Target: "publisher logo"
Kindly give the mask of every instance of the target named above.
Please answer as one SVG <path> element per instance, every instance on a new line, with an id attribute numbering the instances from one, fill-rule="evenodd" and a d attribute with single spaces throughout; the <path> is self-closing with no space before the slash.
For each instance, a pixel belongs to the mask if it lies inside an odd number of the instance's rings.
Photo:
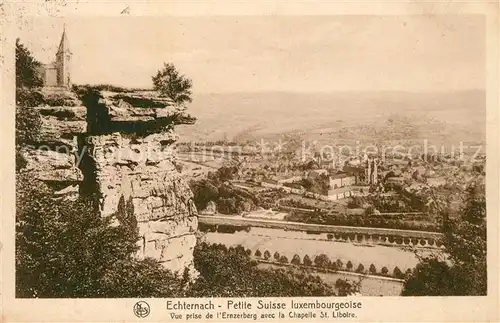
<path id="1" fill-rule="evenodd" d="M 133 310 L 135 315 L 140 318 L 144 318 L 148 316 L 150 312 L 150 308 L 149 304 L 143 301 L 138 301 L 134 306 Z"/>

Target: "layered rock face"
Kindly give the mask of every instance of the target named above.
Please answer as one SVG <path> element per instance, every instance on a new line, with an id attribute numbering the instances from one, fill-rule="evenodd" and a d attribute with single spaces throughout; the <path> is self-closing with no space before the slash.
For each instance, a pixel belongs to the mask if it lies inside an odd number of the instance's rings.
<path id="1" fill-rule="evenodd" d="M 77 137 L 87 132 L 86 108 L 80 100 L 72 93 L 68 93 L 65 100 L 55 103 L 68 103 L 68 106 L 53 106 L 45 105 L 31 108 L 37 111 L 41 122 L 40 131 L 35 141 L 30 145 L 21 148 L 21 153 L 26 163 L 25 169 L 34 173 L 37 179 L 43 181 L 56 190 L 55 195 L 62 198 L 77 199 L 79 187 L 83 180 L 83 176 L 82 172 L 78 167 L 77 160 L 78 144 Z M 40 98 L 44 98 L 45 93 L 36 93 Z M 46 96 L 45 100 L 50 101 L 50 96 Z"/>
<path id="2" fill-rule="evenodd" d="M 117 212 L 120 199 L 131 202 L 138 225 L 140 237 L 138 257 L 152 257 L 163 263 L 166 268 L 176 272 L 182 271 L 186 268 L 193 269 L 193 250 L 196 243 L 197 211 L 194 205 L 192 192 L 175 167 L 175 155 L 173 147 L 176 137 L 173 131 L 173 125 L 183 123 L 191 123 L 195 120 L 187 115 L 182 108 L 175 106 L 169 101 L 145 92 L 121 93 L 103 92 L 84 96 L 83 101 L 86 107 L 48 107 L 38 108 L 42 117 L 42 129 L 43 137 L 59 144 L 70 147 L 70 152 L 63 156 L 55 150 L 44 152 L 30 150 L 23 154 L 28 161 L 28 167 L 36 169 L 39 178 L 46 181 L 67 181 L 66 185 L 59 185 L 59 193 L 75 193 L 73 188 L 77 185 L 81 194 L 97 193 L 102 216 L 111 216 Z"/>
<path id="3" fill-rule="evenodd" d="M 102 216 L 110 216 L 117 211 L 119 201 L 121 197 L 132 202 L 134 213 L 138 222 L 141 239 L 139 257 L 147 256 L 155 258 L 163 262 L 165 266 L 174 271 L 178 271 L 191 266 L 193 249 L 196 243 L 195 232 L 197 228 L 197 212 L 192 199 L 193 195 L 188 185 L 181 177 L 174 165 L 171 147 L 162 147 L 160 142 L 171 136 L 167 133 L 154 134 L 140 138 L 135 137 L 130 138 L 118 133 L 86 137 L 86 146 L 88 154 L 95 164 L 95 181 L 100 197 Z"/>

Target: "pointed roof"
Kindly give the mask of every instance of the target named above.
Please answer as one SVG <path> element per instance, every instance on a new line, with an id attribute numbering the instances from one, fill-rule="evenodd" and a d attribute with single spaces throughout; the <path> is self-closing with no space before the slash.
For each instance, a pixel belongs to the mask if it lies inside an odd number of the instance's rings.
<path id="1" fill-rule="evenodd" d="M 64 27 L 60 43 L 58 49 L 57 54 L 61 53 L 62 52 L 67 52 L 71 53 L 71 51 L 69 49 L 69 45 L 66 33 L 65 26 Z"/>

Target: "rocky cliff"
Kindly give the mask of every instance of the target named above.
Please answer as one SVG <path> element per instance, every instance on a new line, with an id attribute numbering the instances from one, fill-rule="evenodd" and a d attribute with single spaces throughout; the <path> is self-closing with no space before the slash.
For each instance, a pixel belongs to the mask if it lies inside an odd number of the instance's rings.
<path id="1" fill-rule="evenodd" d="M 195 120 L 185 113 L 184 109 L 163 98 L 159 98 L 150 92 L 117 93 L 82 89 L 78 99 L 72 94 L 67 94 L 74 99 L 72 106 L 41 106 L 33 108 L 39 112 L 42 121 L 39 139 L 36 145 L 23 149 L 23 156 L 26 160 L 28 169 L 35 171 L 37 177 L 56 189 L 56 195 L 66 198 L 75 198 L 77 194 L 95 194 L 99 201 L 102 216 L 112 216 L 117 210 L 121 198 L 131 202 L 138 224 L 140 237 L 138 257 L 153 257 L 162 262 L 166 268 L 177 271 L 192 267 L 193 249 L 196 243 L 197 213 L 190 188 L 177 171 L 173 146 L 176 140 L 173 125 L 183 123 L 191 123 Z"/>

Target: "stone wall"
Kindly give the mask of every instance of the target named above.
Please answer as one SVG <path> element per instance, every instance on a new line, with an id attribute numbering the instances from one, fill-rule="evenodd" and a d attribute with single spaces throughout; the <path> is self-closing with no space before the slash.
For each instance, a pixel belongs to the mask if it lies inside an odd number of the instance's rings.
<path id="1" fill-rule="evenodd" d="M 109 92 L 83 91 L 80 95 L 81 101 L 73 102 L 72 106 L 53 107 L 49 106 L 34 107 L 39 113 L 42 121 L 40 139 L 36 146 L 45 145 L 44 151 L 35 146 L 23 149 L 23 156 L 27 162 L 27 169 L 35 171 L 37 178 L 56 188 L 56 194 L 62 198 L 74 198 L 79 194 L 97 193 L 102 216 L 111 216 L 116 212 L 121 197 L 132 203 L 140 234 L 138 257 L 152 257 L 163 263 L 166 268 L 179 272 L 185 268 L 193 269 L 193 250 L 196 243 L 197 211 L 194 205 L 192 192 L 175 167 L 175 156 L 173 145 L 177 138 L 173 130 L 175 124 L 195 122 L 183 109 L 163 98 L 159 98 L 150 92 L 117 93 Z M 74 93 L 66 93 L 70 97 L 74 98 Z"/>

